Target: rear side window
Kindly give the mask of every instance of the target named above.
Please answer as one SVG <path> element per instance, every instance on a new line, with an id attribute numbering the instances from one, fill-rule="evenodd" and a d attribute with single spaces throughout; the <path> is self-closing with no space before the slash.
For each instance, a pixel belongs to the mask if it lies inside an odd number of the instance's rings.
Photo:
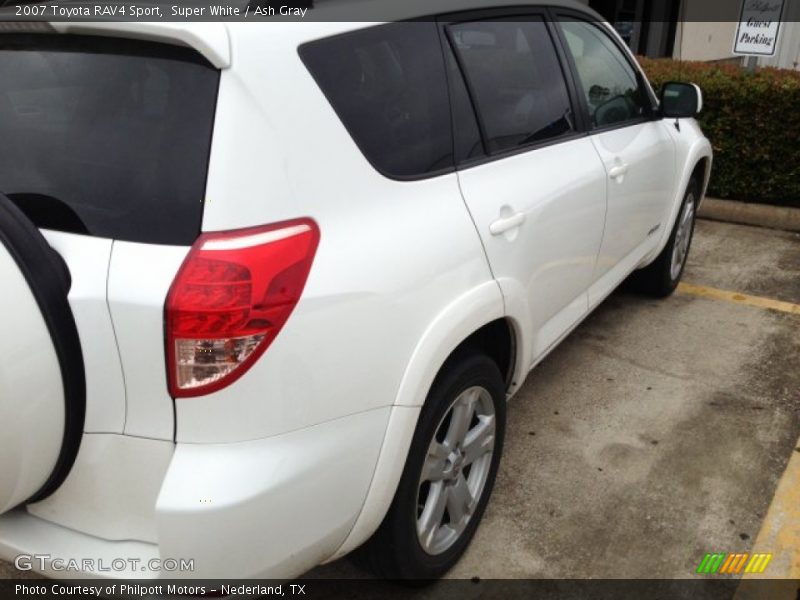
<path id="1" fill-rule="evenodd" d="M 526 17 L 520 20 L 486 21 L 460 24 L 449 27 L 450 38 L 461 62 L 482 122 L 489 151 L 498 152 L 561 137 L 574 131 L 572 110 L 565 82 L 552 40 L 542 19 L 534 17 Z"/>
<path id="2" fill-rule="evenodd" d="M 193 243 L 200 229 L 219 73 L 189 49 L 136 41 L 47 35 L 0 35 L 0 191 L 10 197 L 39 227 L 75 232 L 127 241 L 187 245 Z"/>
<path id="3" fill-rule="evenodd" d="M 408 179 L 436 175 L 453 169 L 453 147 L 446 73 L 436 24 L 432 22 L 404 22 L 379 26 L 305 44 L 299 50 L 302 59 L 361 151 L 374 167 L 389 177 Z"/>

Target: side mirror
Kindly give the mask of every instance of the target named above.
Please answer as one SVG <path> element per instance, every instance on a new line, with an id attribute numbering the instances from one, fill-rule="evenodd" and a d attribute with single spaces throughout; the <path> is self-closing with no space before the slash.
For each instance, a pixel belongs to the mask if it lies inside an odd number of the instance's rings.
<path id="1" fill-rule="evenodd" d="M 661 113 L 665 118 L 686 118 L 695 117 L 702 109 L 702 93 L 699 86 L 690 83 L 676 82 L 669 82 L 664 84 L 661 94 L 661 103 L 660 107 Z"/>

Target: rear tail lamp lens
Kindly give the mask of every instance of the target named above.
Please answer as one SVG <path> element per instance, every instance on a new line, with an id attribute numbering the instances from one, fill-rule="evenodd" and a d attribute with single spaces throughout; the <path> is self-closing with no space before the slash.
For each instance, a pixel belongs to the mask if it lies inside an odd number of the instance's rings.
<path id="1" fill-rule="evenodd" d="M 298 303 L 309 274 L 319 240 L 319 228 L 311 219 L 300 219 L 257 228 L 202 234 L 189 252 L 170 289 L 166 304 L 166 334 L 169 388 L 173 397 L 199 396 L 217 391 L 241 377 L 272 343 Z"/>

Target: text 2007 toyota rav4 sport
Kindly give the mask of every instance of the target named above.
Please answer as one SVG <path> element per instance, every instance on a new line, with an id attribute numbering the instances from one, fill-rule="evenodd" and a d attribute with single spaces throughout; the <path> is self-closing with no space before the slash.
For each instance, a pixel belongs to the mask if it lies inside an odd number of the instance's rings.
<path id="1" fill-rule="evenodd" d="M 669 83 L 658 97 L 614 30 L 578 4 L 556 1 L 486 9 L 480 0 L 426 2 L 426 19 L 384 24 L 336 23 L 336 3 L 314 9 L 330 20 L 292 24 L 52 24 L 27 33 L 0 33 L 0 320 L 5 348 L 0 376 L 0 557 L 44 552 L 55 557 L 193 559 L 194 571 L 169 576 L 289 578 L 359 548 L 378 574 L 406 578 L 437 578 L 457 561 L 476 531 L 491 494 L 504 442 L 506 403 L 536 364 L 630 273 L 644 292 L 666 297 L 681 277 L 711 165 L 711 148 L 693 118 L 702 105 L 699 90 L 691 84 Z M 128 570 L 100 574 L 128 578 Z"/>

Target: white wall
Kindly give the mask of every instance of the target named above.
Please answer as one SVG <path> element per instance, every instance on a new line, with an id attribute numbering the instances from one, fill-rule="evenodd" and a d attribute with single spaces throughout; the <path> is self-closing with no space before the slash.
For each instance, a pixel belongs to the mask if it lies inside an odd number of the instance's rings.
<path id="1" fill-rule="evenodd" d="M 740 4 L 738 0 L 723 0 L 722 2 L 709 0 L 682 0 L 679 17 L 680 21 L 676 30 L 676 37 L 673 54 L 675 59 L 711 61 L 733 58 L 733 44 L 736 33 Z"/>
<path id="2" fill-rule="evenodd" d="M 737 27 L 737 22 L 706 22 L 686 21 L 678 24 L 676 31 L 676 42 L 674 46 L 673 57 L 677 59 L 708 61 L 727 59 L 734 56 L 732 49 Z"/>

